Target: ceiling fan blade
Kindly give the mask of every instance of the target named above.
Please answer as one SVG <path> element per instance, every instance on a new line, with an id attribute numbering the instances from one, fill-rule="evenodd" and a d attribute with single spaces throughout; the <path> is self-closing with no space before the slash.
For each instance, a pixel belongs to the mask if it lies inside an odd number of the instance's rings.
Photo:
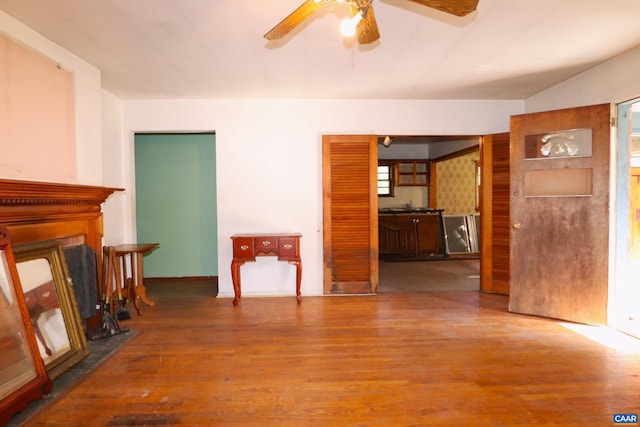
<path id="1" fill-rule="evenodd" d="M 314 12 L 326 2 L 323 0 L 317 2 L 314 0 L 306 0 L 305 2 L 264 35 L 264 39 L 273 40 L 280 39 L 292 30 Z"/>
<path id="2" fill-rule="evenodd" d="M 377 23 L 374 14 L 373 7 L 370 5 L 367 10 L 365 17 L 359 22 L 356 28 L 358 40 L 359 44 L 368 44 L 373 42 L 379 39 L 380 35 Z"/>
<path id="3" fill-rule="evenodd" d="M 409 0 L 444 12 L 458 16 L 464 16 L 476 10 L 479 0 Z"/>

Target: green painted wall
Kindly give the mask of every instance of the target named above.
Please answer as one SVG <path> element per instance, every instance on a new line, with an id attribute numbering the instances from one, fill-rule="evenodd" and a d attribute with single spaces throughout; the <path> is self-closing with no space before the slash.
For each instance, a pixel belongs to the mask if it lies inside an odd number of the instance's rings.
<path id="1" fill-rule="evenodd" d="M 136 134 L 135 140 L 136 217 L 137 229 L 137 241 L 141 243 L 158 242 L 161 246 L 144 257 L 144 277 L 198 277 L 218 275 L 216 181 L 215 134 Z"/>

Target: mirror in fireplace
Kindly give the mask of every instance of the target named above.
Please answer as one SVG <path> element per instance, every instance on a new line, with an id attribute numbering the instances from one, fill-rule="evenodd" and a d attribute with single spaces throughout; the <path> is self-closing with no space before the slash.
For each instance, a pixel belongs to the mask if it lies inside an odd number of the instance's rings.
<path id="1" fill-rule="evenodd" d="M 55 378 L 77 363 L 89 354 L 88 345 L 81 321 L 71 280 L 61 244 L 57 241 L 45 241 L 14 246 L 17 269 L 29 311 L 39 350 L 49 376 Z"/>

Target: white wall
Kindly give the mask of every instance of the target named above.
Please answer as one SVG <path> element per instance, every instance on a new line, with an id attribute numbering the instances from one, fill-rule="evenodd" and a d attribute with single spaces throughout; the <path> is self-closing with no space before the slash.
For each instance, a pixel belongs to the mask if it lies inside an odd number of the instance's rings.
<path id="1" fill-rule="evenodd" d="M 122 125 L 123 103 L 120 99 L 103 90 L 102 95 L 102 156 L 104 176 L 103 181 L 103 186 L 121 189 L 125 191 L 116 191 L 109 197 L 103 206 L 104 240 L 104 245 L 114 245 L 129 242 L 130 230 L 123 227 L 124 220 L 128 215 L 127 207 L 131 205 L 130 192 L 125 189 L 130 172 L 123 167 L 124 159 L 123 145 L 124 135 Z"/>
<path id="2" fill-rule="evenodd" d="M 523 113 L 523 103 L 519 101 L 436 101 L 336 100 L 282 100 L 276 101 L 169 100 L 165 101 L 124 101 L 124 162 L 106 167 L 111 173 L 119 174 L 118 168 L 130 172 L 124 183 L 130 196 L 125 203 L 134 201 L 133 134 L 139 132 L 216 131 L 217 160 L 219 249 L 219 287 L 221 296 L 231 296 L 233 292 L 230 274 L 231 234 L 255 232 L 301 232 L 303 270 L 302 295 L 322 295 L 322 177 L 321 138 L 323 134 L 387 134 L 476 135 L 508 131 L 510 115 Z M 241 267 L 243 296 L 258 295 L 294 295 L 295 267 L 285 263 L 277 263 L 274 258 L 265 257 Z M 135 239 L 134 206 L 130 205 L 125 209 L 124 228 L 131 231 L 128 239 Z"/>
<path id="3" fill-rule="evenodd" d="M 4 13 L 0 11 L 0 32 L 60 63 L 74 74 L 78 183 L 124 188 L 125 192 L 113 194 L 105 205 L 105 244 L 135 241 L 135 194 L 133 148 L 133 133 L 139 131 L 217 131 L 218 198 L 220 287 L 222 295 L 232 295 L 229 269 L 223 267 L 231 262 L 231 234 L 240 232 L 281 231 L 302 231 L 303 283 L 303 294 L 322 294 L 322 236 L 321 135 L 330 133 L 389 134 L 473 135 L 507 131 L 509 115 L 524 112 L 523 101 L 338 101 L 328 100 L 306 101 L 285 100 L 279 101 L 122 101 L 101 90 L 99 70 L 70 52 L 46 39 Z M 262 259 L 251 267 L 243 266 L 243 291 L 245 295 L 293 294 L 294 273 L 291 265 Z"/>
<path id="4" fill-rule="evenodd" d="M 640 97 L 640 75 L 638 71 L 640 67 L 640 46 L 617 57 L 535 95 L 525 100 L 525 108 L 527 113 L 606 103 L 618 103 Z"/>
<path id="5" fill-rule="evenodd" d="M 74 82 L 75 106 L 77 179 L 79 184 L 94 185 L 102 185 L 101 107 L 101 79 L 99 70 L 85 61 L 70 52 L 51 42 L 10 16 L 0 11 L 0 31 L 17 42 L 29 47 L 56 62 L 61 64 L 63 68 L 73 73 Z"/>
<path id="6" fill-rule="evenodd" d="M 122 101 L 101 90 L 99 70 L 0 11 L 0 31 L 61 64 L 74 73 L 78 175 L 78 183 L 122 187 L 126 191 L 109 199 L 105 207 L 105 230 L 114 243 L 133 240 L 135 236 L 133 133 L 137 131 L 216 131 L 217 136 L 220 291 L 222 295 L 232 295 L 229 266 L 231 258 L 230 235 L 237 232 L 282 231 L 299 231 L 303 233 L 302 250 L 304 268 L 303 294 L 320 294 L 322 290 L 322 237 L 321 134 L 342 133 L 412 135 L 476 135 L 508 131 L 510 115 L 606 102 L 616 102 L 640 96 L 640 80 L 634 71 L 640 68 L 640 47 L 523 101 L 452 101 L 336 100 L 225 101 L 205 100 L 156 101 Z M 289 265 L 264 259 L 251 266 L 243 266 L 243 290 L 245 295 L 293 294 L 293 269 Z"/>

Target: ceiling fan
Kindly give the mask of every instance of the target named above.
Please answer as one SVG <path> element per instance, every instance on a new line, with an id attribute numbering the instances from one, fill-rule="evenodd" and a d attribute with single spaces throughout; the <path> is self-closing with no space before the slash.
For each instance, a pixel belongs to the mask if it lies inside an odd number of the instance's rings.
<path id="1" fill-rule="evenodd" d="M 352 19 L 343 22 L 342 27 L 343 34 L 350 35 L 357 33 L 358 43 L 363 44 L 371 43 L 379 39 L 380 35 L 373 11 L 372 0 L 307 0 L 263 36 L 269 40 L 276 40 L 283 37 L 323 5 L 330 2 L 337 2 L 346 4 L 350 9 Z M 476 10 L 479 0 L 407 0 L 417 3 L 457 16 L 464 16 Z"/>

